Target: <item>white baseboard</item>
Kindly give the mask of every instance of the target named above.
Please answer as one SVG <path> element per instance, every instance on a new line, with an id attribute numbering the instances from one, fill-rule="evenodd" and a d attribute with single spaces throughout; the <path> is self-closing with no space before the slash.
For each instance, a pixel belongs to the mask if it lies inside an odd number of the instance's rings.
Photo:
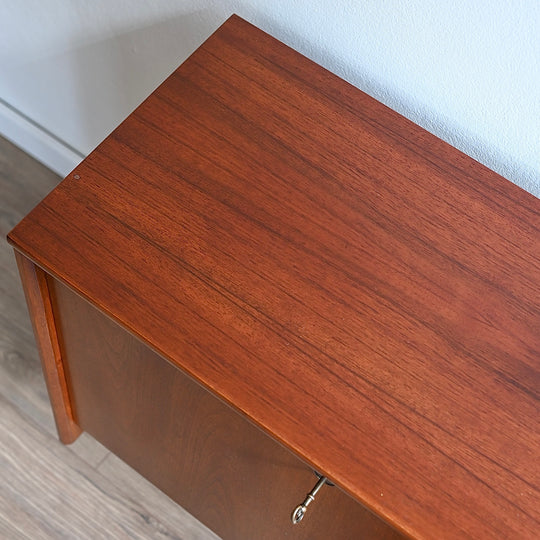
<path id="1" fill-rule="evenodd" d="M 84 157 L 83 155 L 28 118 L 5 102 L 0 99 L 0 135 L 9 140 L 59 175 L 65 177 Z"/>

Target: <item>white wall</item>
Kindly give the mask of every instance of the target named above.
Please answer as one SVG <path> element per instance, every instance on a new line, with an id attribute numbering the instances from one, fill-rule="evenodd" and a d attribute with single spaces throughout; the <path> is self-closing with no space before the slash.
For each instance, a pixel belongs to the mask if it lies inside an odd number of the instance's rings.
<path id="1" fill-rule="evenodd" d="M 0 132 L 64 174 L 106 136 L 152 90 L 234 11 L 534 194 L 540 197 L 540 2 L 534 0 L 214 0 L 2 0 L 0 7 Z"/>

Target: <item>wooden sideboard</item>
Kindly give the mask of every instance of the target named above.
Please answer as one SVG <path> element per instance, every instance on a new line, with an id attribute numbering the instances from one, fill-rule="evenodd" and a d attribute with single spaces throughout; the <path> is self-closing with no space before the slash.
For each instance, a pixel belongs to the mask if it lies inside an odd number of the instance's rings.
<path id="1" fill-rule="evenodd" d="M 538 538 L 540 534 L 539 368 L 540 352 L 540 201 L 240 18 L 233 15 L 8 235 L 16 254 L 61 440 L 67 444 L 86 430 L 226 540 L 398 538 Z M 291 513 L 317 481 L 314 470 L 328 478 L 300 523 L 292 525 Z"/>

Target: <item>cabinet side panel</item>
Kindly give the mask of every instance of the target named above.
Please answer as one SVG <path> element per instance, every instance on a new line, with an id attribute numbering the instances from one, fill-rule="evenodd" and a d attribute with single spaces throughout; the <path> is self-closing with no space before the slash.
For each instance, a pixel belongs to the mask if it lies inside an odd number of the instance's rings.
<path id="1" fill-rule="evenodd" d="M 395 538 L 400 536 L 385 523 L 336 487 L 323 487 L 301 524 L 293 526 L 290 521 L 291 512 L 305 497 L 316 481 L 315 475 L 303 462 L 224 403 L 63 285 L 51 280 L 56 316 L 60 332 L 60 342 L 66 359 L 70 386 L 81 427 L 92 435 L 205 524 L 226 540 L 293 538 L 299 540 L 310 539 Z"/>
<path id="2" fill-rule="evenodd" d="M 69 393 L 65 375 L 63 360 L 61 356 L 46 275 L 43 271 L 19 252 L 15 251 L 15 255 L 31 320 L 46 383 L 60 440 L 65 444 L 73 443 L 82 431 L 76 421 Z"/>

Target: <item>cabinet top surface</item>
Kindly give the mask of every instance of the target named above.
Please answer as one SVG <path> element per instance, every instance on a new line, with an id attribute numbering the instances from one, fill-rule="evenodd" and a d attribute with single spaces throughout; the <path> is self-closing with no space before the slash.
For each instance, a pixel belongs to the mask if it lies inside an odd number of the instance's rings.
<path id="1" fill-rule="evenodd" d="M 67 284 L 254 421 L 359 500 L 409 534 L 421 536 L 536 537 L 540 529 L 538 396 L 540 345 L 540 201 L 239 18 L 229 19 L 68 177 L 10 233 L 10 242 L 43 268 Z"/>

